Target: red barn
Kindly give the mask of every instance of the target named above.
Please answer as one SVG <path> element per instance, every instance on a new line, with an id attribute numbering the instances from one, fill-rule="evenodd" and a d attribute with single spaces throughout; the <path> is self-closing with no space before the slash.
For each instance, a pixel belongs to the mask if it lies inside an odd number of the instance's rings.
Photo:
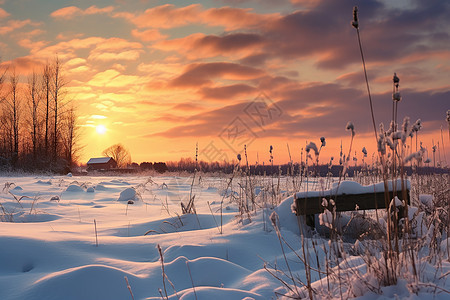
<path id="1" fill-rule="evenodd" d="M 98 158 L 91 158 L 87 163 L 87 169 L 88 171 L 95 170 L 107 170 L 117 168 L 117 164 L 115 160 L 113 158 L 109 157 L 102 157 Z"/>

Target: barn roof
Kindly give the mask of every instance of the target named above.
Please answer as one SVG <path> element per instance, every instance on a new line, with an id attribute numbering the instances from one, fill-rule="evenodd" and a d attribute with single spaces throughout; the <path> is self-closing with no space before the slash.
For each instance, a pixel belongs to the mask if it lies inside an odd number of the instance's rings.
<path id="1" fill-rule="evenodd" d="M 114 159 L 110 157 L 100 157 L 98 158 L 90 158 L 88 162 L 87 161 L 88 166 L 90 164 L 100 164 L 107 163 L 112 160 L 113 162 L 114 160 Z"/>

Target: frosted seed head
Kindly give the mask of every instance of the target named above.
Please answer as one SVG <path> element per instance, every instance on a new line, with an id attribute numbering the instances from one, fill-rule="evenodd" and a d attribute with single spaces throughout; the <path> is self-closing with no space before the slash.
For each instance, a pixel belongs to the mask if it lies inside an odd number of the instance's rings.
<path id="1" fill-rule="evenodd" d="M 306 152 L 309 153 L 311 149 L 312 150 L 313 150 L 316 156 L 319 155 L 319 152 L 317 147 L 315 143 L 314 142 L 310 142 L 306 147 Z"/>
<path id="2" fill-rule="evenodd" d="M 407 133 L 409 126 L 410 118 L 406 116 L 403 121 L 402 128 L 404 133 Z"/>
<path id="3" fill-rule="evenodd" d="M 352 138 L 355 134 L 355 132 L 353 123 L 349 121 L 346 126 L 346 130 L 350 130 L 352 134 Z"/>

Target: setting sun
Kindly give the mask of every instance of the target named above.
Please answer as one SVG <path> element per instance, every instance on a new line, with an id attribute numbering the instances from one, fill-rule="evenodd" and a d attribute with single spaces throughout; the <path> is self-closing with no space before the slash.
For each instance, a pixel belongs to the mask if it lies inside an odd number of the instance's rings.
<path id="1" fill-rule="evenodd" d="M 103 125 L 99 125 L 97 126 L 96 127 L 96 131 L 97 133 L 102 135 L 106 133 L 107 130 L 105 126 Z"/>

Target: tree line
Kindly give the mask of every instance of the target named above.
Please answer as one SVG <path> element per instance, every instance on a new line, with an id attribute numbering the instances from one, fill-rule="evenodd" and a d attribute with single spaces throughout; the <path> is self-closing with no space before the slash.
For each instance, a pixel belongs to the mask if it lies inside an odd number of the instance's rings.
<path id="1" fill-rule="evenodd" d="M 63 65 L 57 56 L 52 62 L 48 62 L 39 70 L 34 70 L 29 76 L 22 76 L 17 73 L 14 66 L 1 70 L 0 79 L 0 169 L 7 170 L 16 170 L 20 169 L 30 171 L 42 170 L 61 173 L 70 171 L 70 169 L 77 161 L 81 148 L 79 144 L 79 127 L 77 127 L 77 117 L 73 102 L 68 99 L 66 89 L 67 81 L 63 74 Z"/>

